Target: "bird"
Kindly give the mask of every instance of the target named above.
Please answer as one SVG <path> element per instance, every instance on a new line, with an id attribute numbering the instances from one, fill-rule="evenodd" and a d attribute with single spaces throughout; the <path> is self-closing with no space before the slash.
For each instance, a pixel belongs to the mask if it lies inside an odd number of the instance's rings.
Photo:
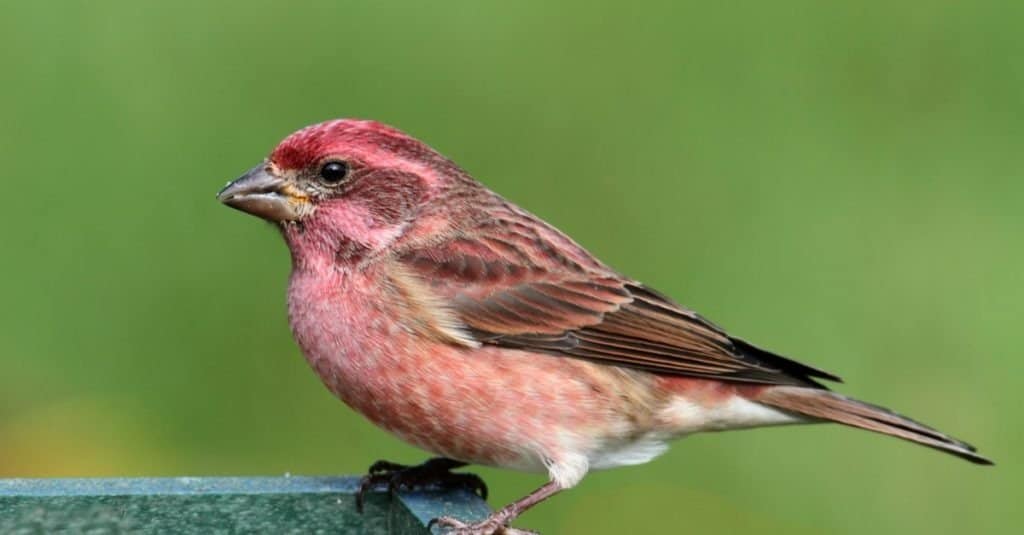
<path id="1" fill-rule="evenodd" d="M 836 393 L 824 383 L 841 381 L 838 376 L 751 344 L 654 289 L 611 268 L 558 229 L 487 188 L 449 158 L 401 130 L 372 120 L 336 119 L 308 126 L 289 135 L 262 161 L 216 194 L 223 204 L 271 222 L 280 232 L 292 256 L 287 298 L 290 330 L 309 365 L 333 394 L 372 423 L 437 457 L 415 467 L 380 461 L 371 467 L 359 494 L 386 484 L 392 489 L 431 484 L 467 486 L 486 498 L 486 485 L 475 475 L 450 471 L 471 464 L 547 474 L 546 484 L 476 523 L 448 516 L 435 519 L 437 525 L 458 534 L 522 533 L 509 525 L 524 511 L 559 492 L 576 486 L 589 471 L 646 463 L 664 453 L 672 441 L 695 433 L 791 424 L 832 422 L 900 438 L 983 465 L 993 464 L 969 444 L 885 408 Z"/>

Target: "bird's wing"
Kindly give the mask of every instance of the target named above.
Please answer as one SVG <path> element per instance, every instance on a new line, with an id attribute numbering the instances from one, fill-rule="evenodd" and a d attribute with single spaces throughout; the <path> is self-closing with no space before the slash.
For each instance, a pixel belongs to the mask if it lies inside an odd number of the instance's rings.
<path id="1" fill-rule="evenodd" d="M 468 232 L 444 241 L 403 251 L 397 256 L 403 271 L 417 278 L 444 307 L 462 323 L 472 338 L 481 343 L 568 356 L 662 374 L 712 378 L 744 382 L 821 387 L 813 378 L 840 381 L 836 376 L 755 347 L 728 334 L 699 315 L 639 283 L 621 277 L 555 229 L 507 205 L 505 212 Z"/>

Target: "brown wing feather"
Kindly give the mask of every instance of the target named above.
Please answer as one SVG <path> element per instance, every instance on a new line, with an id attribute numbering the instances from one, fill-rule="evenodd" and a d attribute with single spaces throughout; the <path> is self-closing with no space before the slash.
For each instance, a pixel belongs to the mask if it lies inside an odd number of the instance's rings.
<path id="1" fill-rule="evenodd" d="M 502 205 L 488 222 L 475 229 L 474 237 L 462 236 L 425 247 L 417 247 L 400 254 L 399 261 L 429 286 L 463 322 L 473 337 L 483 343 L 546 352 L 664 374 L 715 378 L 735 381 L 822 387 L 813 378 L 840 380 L 836 376 L 754 347 L 729 335 L 709 321 L 639 283 L 622 278 L 562 234 L 512 206 Z"/>

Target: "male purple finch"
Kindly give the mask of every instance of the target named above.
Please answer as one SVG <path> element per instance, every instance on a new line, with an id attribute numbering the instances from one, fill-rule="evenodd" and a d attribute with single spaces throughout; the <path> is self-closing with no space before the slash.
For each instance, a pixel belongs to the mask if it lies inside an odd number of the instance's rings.
<path id="1" fill-rule="evenodd" d="M 434 480 L 462 482 L 484 490 L 476 476 L 447 472 L 469 463 L 548 473 L 549 483 L 476 524 L 445 517 L 438 522 L 458 533 L 500 533 L 523 511 L 559 491 L 575 486 L 589 470 L 645 463 L 666 451 L 668 441 L 693 433 L 796 423 L 836 422 L 905 439 L 982 464 L 992 464 L 969 445 L 906 417 L 829 391 L 819 380 L 840 381 L 835 375 L 753 346 L 650 288 L 611 269 L 558 230 L 486 188 L 451 161 L 423 143 L 391 127 L 371 121 L 335 120 L 307 127 L 286 138 L 265 160 L 218 193 L 223 203 L 275 223 L 289 246 L 293 264 L 288 293 L 290 328 L 309 363 L 332 393 L 371 421 L 408 442 L 440 456 L 417 468 L 378 462 L 366 481 L 400 486 Z"/>

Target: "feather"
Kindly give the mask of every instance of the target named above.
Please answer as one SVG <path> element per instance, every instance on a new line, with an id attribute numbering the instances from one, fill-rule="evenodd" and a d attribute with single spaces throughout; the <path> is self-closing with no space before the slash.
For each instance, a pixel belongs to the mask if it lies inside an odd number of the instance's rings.
<path id="1" fill-rule="evenodd" d="M 994 464 L 990 460 L 978 454 L 973 446 L 913 420 L 881 407 L 833 393 L 816 390 L 786 387 L 768 388 L 755 398 L 757 402 L 823 421 L 830 421 L 895 437 L 920 444 L 955 455 L 977 464 Z"/>
<path id="2" fill-rule="evenodd" d="M 432 295 L 420 301 L 442 311 L 441 318 L 457 342 L 465 343 L 463 333 L 482 343 L 543 352 L 661 374 L 711 378 L 742 382 L 825 388 L 815 378 L 839 381 L 839 377 L 761 349 L 728 335 L 711 322 L 653 290 L 612 271 L 556 229 L 500 200 L 487 212 L 493 217 L 455 236 L 423 246 L 408 246 L 396 253 L 405 277 L 418 279 L 416 283 L 406 282 L 409 288 L 424 287 L 415 293 Z"/>

